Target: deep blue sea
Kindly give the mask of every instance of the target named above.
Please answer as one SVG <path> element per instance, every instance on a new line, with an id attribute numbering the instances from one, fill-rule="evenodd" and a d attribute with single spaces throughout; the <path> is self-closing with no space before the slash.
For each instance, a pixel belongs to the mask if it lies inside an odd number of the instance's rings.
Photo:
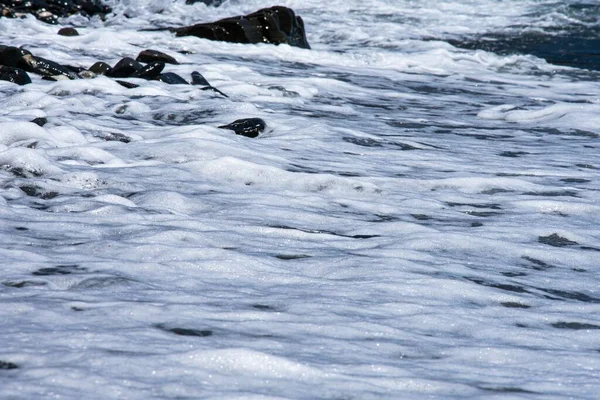
<path id="1" fill-rule="evenodd" d="M 195 70 L 228 97 L 193 86 L 127 78 L 140 86 L 129 90 L 107 77 L 49 82 L 33 74 L 29 86 L 0 82 L 0 399 L 531 399 L 599 399 L 600 380 L 600 5 L 590 0 L 330 0 L 279 0 L 303 18 L 311 48 L 217 42 L 151 29 L 213 21 L 276 5 L 264 0 L 227 0 L 218 7 L 174 1 L 110 0 L 114 12 L 105 19 L 72 16 L 50 26 L 30 16 L 23 19 L 0 18 L 0 44 L 25 47 L 37 56 L 85 68 L 100 60 L 111 64 L 148 48 L 166 52 L 180 62 L 166 68 L 189 80 Z M 256 117 L 264 119 L 268 128 L 255 139 L 217 128 L 238 119 Z M 76 27 L 80 36 L 58 36 L 57 30 L 66 26 Z M 29 121 L 46 117 L 43 128 Z"/>

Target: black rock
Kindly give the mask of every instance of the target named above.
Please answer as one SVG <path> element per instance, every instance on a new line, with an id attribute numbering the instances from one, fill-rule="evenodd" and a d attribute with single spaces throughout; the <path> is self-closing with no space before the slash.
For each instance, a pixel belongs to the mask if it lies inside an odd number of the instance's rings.
<path id="1" fill-rule="evenodd" d="M 186 4 L 190 5 L 193 4 L 198 3 L 202 3 L 206 5 L 211 6 L 217 7 L 221 5 L 225 0 L 186 0 Z"/>
<path id="2" fill-rule="evenodd" d="M 117 83 L 124 87 L 129 89 L 134 88 L 136 88 L 140 86 L 134 83 L 129 82 L 120 80 L 116 80 Z"/>
<path id="3" fill-rule="evenodd" d="M 11 362 L 0 360 L 0 370 L 7 370 L 16 369 L 20 367 L 18 365 Z"/>
<path id="4" fill-rule="evenodd" d="M 227 125 L 219 126 L 219 128 L 233 130 L 236 134 L 252 138 L 254 138 L 258 136 L 260 132 L 263 132 L 266 128 L 266 123 L 262 119 L 258 118 L 250 118 L 248 119 L 240 119 L 233 122 Z"/>
<path id="5" fill-rule="evenodd" d="M 146 79 L 148 80 L 157 79 L 162 71 L 165 67 L 165 63 L 161 61 L 157 61 L 148 64 L 144 66 L 131 75 L 131 77 Z"/>
<path id="6" fill-rule="evenodd" d="M 206 86 L 208 87 L 204 87 L 200 90 L 210 90 L 215 92 L 223 96 L 228 98 L 229 96 L 224 93 L 218 89 L 212 86 Z"/>
<path id="7" fill-rule="evenodd" d="M 292 9 L 280 6 L 276 6 L 259 10 L 254 13 L 244 16 L 238 16 L 224 19 L 211 23 L 202 23 L 180 28 L 170 28 L 178 36 L 194 36 L 211 40 L 239 43 L 259 43 L 286 44 L 297 47 L 310 49 L 305 33 L 304 23 L 300 17 L 295 15 Z"/>
<path id="8" fill-rule="evenodd" d="M 78 79 L 78 76 L 68 68 L 62 65 L 50 60 L 40 57 L 38 57 L 28 54 L 22 57 L 22 59 L 25 63 L 25 71 L 32 72 L 53 79 L 60 79 L 61 77 L 65 77 L 69 79 Z"/>
<path id="9" fill-rule="evenodd" d="M 118 78 L 129 77 L 133 74 L 138 70 L 144 66 L 141 63 L 129 57 L 125 57 L 118 62 L 107 74 L 109 76 Z"/>
<path id="10" fill-rule="evenodd" d="M 107 75 L 111 70 L 112 69 L 108 63 L 102 62 L 98 62 L 94 63 L 88 70 L 98 75 Z"/>
<path id="11" fill-rule="evenodd" d="M 27 64 L 22 57 L 32 54 L 28 50 L 11 46 L 5 46 L 1 49 L 0 58 L 0 64 L 9 67 L 15 67 L 23 69 L 26 68 Z"/>
<path id="12" fill-rule="evenodd" d="M 194 85 L 207 86 L 211 86 L 209 82 L 197 71 L 193 71 L 191 75 L 192 77 L 192 84 Z"/>
<path id="13" fill-rule="evenodd" d="M 168 84 L 184 84 L 188 85 L 189 84 L 185 79 L 180 76 L 176 74 L 171 72 L 167 72 L 167 73 L 160 74 L 157 79 L 158 80 L 164 82 Z"/>
<path id="14" fill-rule="evenodd" d="M 538 241 L 543 244 L 545 244 L 556 247 L 562 247 L 575 245 L 579 244 L 577 242 L 569 240 L 569 239 L 562 237 L 555 233 L 548 236 L 539 236 Z"/>
<path id="15" fill-rule="evenodd" d="M 139 53 L 136 59 L 137 61 L 147 63 L 158 61 L 165 63 L 172 64 L 179 64 L 176 59 L 162 52 L 155 50 L 148 49 Z"/>
<path id="16" fill-rule="evenodd" d="M 53 24 L 57 23 L 59 17 L 64 17 L 79 13 L 90 16 L 95 15 L 103 16 L 111 12 L 110 7 L 104 5 L 98 0 L 4 0 L 0 0 L 0 6 L 1 16 L 12 18 L 18 17 L 25 13 L 33 15 L 41 21 Z"/>
<path id="17" fill-rule="evenodd" d="M 75 28 L 69 27 L 64 27 L 66 28 L 62 28 L 58 31 L 58 35 L 65 36 L 78 36 L 79 34 L 79 33 Z"/>
<path id="18" fill-rule="evenodd" d="M 215 92 L 220 94 L 225 97 L 229 97 L 227 95 L 218 89 L 212 86 L 199 72 L 195 71 L 193 71 L 191 75 L 192 77 L 192 84 L 194 85 L 205 86 L 201 89 L 204 90 L 210 90 L 215 91 Z"/>
<path id="19" fill-rule="evenodd" d="M 23 85 L 31 83 L 31 79 L 25 71 L 19 68 L 12 67 L 8 67 L 0 64 L 0 80 L 7 81 L 15 83 L 19 85 Z"/>
<path id="20" fill-rule="evenodd" d="M 42 117 L 39 117 L 35 118 L 31 121 L 30 122 L 34 123 L 41 127 L 42 127 L 48 122 L 46 118 Z"/>

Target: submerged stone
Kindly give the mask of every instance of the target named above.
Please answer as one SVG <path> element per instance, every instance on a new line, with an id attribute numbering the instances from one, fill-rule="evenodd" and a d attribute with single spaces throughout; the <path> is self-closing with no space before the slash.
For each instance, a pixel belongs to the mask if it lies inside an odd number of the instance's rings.
<path id="1" fill-rule="evenodd" d="M 310 49 L 305 33 L 304 23 L 301 17 L 295 15 L 292 9 L 280 6 L 262 9 L 247 15 L 227 18 L 210 23 L 202 23 L 180 28 L 170 28 L 178 36 L 194 36 L 210 40 L 240 43 L 260 43 L 283 44 L 303 48 Z"/>
<path id="2" fill-rule="evenodd" d="M 541 236 L 537 239 L 540 243 L 545 244 L 556 247 L 562 247 L 574 245 L 579 244 L 566 238 L 562 237 L 555 233 L 548 236 Z"/>
<path id="3" fill-rule="evenodd" d="M 16 369 L 20 367 L 16 364 L 11 362 L 0 360 L 0 370 L 7 370 Z"/>
<path id="4" fill-rule="evenodd" d="M 186 4 L 190 5 L 193 4 L 198 3 L 202 3 L 206 5 L 211 6 L 217 7 L 221 5 L 225 0 L 186 0 Z"/>
<path id="5" fill-rule="evenodd" d="M 116 80 L 117 83 L 126 88 L 130 89 L 139 87 L 140 86 L 134 83 L 129 82 L 120 80 Z"/>
<path id="6" fill-rule="evenodd" d="M 179 64 L 176 59 L 162 52 L 155 50 L 148 49 L 139 53 L 136 59 L 137 61 L 147 63 L 158 61 L 165 63 L 172 64 Z"/>
<path id="7" fill-rule="evenodd" d="M 252 138 L 256 137 L 262 132 L 266 129 L 266 123 L 262 119 L 258 118 L 250 118 L 246 119 L 239 119 L 227 125 L 219 126 L 219 128 L 233 130 L 236 134 Z"/>

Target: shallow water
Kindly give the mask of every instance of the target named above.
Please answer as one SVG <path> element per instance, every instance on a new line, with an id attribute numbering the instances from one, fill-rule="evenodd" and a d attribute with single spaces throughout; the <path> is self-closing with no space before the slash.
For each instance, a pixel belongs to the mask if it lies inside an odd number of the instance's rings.
<path id="1" fill-rule="evenodd" d="M 182 63 L 165 68 L 188 79 L 196 69 L 229 98 L 196 87 L 128 79 L 142 86 L 128 90 L 109 78 L 51 82 L 32 75 L 33 84 L 22 87 L 0 81 L 3 105 L 0 111 L 0 259 L 5 267 L 0 275 L 0 398 L 279 398 L 302 399 L 436 398 L 595 399 L 600 388 L 600 302 L 598 260 L 600 252 L 598 162 L 600 107 L 597 63 L 589 57 L 579 61 L 559 48 L 538 48 L 526 40 L 531 32 L 595 52 L 582 37 L 569 32 L 596 32 L 599 26 L 592 6 L 584 2 L 523 1 L 517 4 L 482 0 L 465 2 L 357 1 L 280 1 L 304 18 L 312 51 L 282 46 L 219 43 L 142 29 L 215 20 L 273 5 L 264 1 L 227 1 L 220 7 L 134 0 L 112 3 L 116 13 L 105 21 L 74 16 L 60 22 L 78 27 L 80 37 L 56 36 L 57 27 L 36 21 L 0 19 L 3 44 L 23 45 L 36 55 L 85 68 L 99 60 L 113 64 L 148 48 L 164 51 Z M 255 140 L 216 127 L 250 116 L 263 118 L 269 128 Z M 43 128 L 28 122 L 37 117 L 48 118 Z"/>

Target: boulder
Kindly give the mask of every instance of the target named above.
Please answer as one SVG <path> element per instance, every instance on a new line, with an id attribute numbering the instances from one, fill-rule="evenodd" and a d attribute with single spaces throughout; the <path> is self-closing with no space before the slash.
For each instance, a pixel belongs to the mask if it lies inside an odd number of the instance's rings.
<path id="1" fill-rule="evenodd" d="M 304 24 L 301 17 L 295 15 L 291 8 L 279 6 L 262 9 L 247 15 L 227 18 L 211 23 L 201 23 L 190 26 L 178 28 L 169 28 L 179 36 L 194 36 L 210 40 L 240 43 L 260 43 L 283 44 L 302 48 L 311 49 L 306 38 Z"/>

